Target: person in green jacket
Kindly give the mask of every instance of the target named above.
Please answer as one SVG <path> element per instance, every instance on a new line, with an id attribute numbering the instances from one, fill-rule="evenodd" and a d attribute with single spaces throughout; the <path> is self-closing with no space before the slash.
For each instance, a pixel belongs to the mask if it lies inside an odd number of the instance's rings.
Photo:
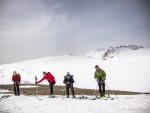
<path id="1" fill-rule="evenodd" d="M 95 72 L 94 77 L 97 81 L 99 88 L 99 92 L 101 97 L 104 97 L 105 95 L 105 83 L 106 75 L 105 71 L 98 67 L 100 66 L 96 65 L 95 67 L 96 71 Z"/>

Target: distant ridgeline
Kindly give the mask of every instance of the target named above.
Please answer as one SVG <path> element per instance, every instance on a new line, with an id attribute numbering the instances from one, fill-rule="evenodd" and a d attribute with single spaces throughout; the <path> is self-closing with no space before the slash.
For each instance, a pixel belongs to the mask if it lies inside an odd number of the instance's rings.
<path id="1" fill-rule="evenodd" d="M 111 47 L 104 53 L 103 58 L 105 60 L 108 58 L 113 58 L 115 54 L 119 54 L 119 50 L 121 49 L 125 49 L 126 48 L 132 50 L 137 50 L 141 48 L 145 48 L 143 46 L 139 46 L 130 44 L 128 45 L 124 45 L 113 47 Z"/>

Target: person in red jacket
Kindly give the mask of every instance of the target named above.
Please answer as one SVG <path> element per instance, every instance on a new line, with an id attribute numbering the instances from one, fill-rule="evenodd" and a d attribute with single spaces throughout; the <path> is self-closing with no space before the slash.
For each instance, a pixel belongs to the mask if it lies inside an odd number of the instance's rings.
<path id="1" fill-rule="evenodd" d="M 50 90 L 50 94 L 53 98 L 55 96 L 53 91 L 53 87 L 56 82 L 55 79 L 55 77 L 49 72 L 45 73 L 47 72 L 43 72 L 43 78 L 40 80 L 36 82 L 36 84 L 42 82 L 43 80 L 47 80 L 49 83 Z"/>
<path id="2" fill-rule="evenodd" d="M 20 93 L 20 89 L 19 89 L 21 78 L 20 74 L 15 71 L 13 73 L 12 80 L 14 83 L 14 95 L 18 95 L 19 97 Z"/>

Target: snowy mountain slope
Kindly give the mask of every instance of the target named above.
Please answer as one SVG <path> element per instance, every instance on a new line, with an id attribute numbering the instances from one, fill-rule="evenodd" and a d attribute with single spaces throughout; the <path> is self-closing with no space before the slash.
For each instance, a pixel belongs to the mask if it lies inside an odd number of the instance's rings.
<path id="1" fill-rule="evenodd" d="M 68 71 L 72 74 L 74 75 L 75 81 L 75 85 L 76 87 L 85 88 L 91 88 L 95 89 L 97 85 L 96 82 L 93 77 L 95 71 L 94 66 L 97 64 L 103 69 L 105 70 L 107 74 L 107 78 L 106 82 L 108 86 L 112 89 L 121 90 L 137 91 L 144 92 L 150 92 L 150 84 L 149 80 L 150 76 L 150 69 L 149 71 L 150 63 L 149 65 L 150 59 L 150 49 L 148 48 L 142 48 L 136 50 L 122 49 L 119 52 L 119 54 L 117 54 L 112 58 L 105 60 L 102 58 L 105 51 L 103 50 L 94 52 L 94 51 L 84 56 L 74 55 L 69 55 L 53 57 L 49 57 L 38 59 L 27 61 L 17 63 L 1 65 L 0 68 L 0 84 L 8 84 L 12 83 L 11 78 L 13 71 L 16 70 L 21 73 L 22 77 L 22 83 L 34 83 L 34 78 L 35 74 L 39 80 L 42 76 L 42 72 L 45 71 L 50 71 L 56 78 L 58 86 L 59 85 L 63 85 L 62 80 L 63 82 L 63 77 Z M 47 84 L 47 80 L 42 83 Z"/>
<path id="2" fill-rule="evenodd" d="M 150 101 L 150 97 L 149 95 L 145 95 L 119 96 L 119 99 L 111 100 L 86 100 L 80 99 L 82 100 L 77 99 L 67 98 L 57 97 L 59 98 L 52 98 L 50 99 L 46 96 L 40 96 L 37 98 L 34 96 L 23 96 L 23 95 L 19 97 L 15 96 L 7 97 L 9 96 L 4 96 L 0 95 L 1 102 L 0 103 L 0 113 L 60 113 L 83 113 L 81 112 L 90 113 L 119 113 L 149 113 Z M 40 100 L 38 99 L 39 97 L 40 99 Z"/>

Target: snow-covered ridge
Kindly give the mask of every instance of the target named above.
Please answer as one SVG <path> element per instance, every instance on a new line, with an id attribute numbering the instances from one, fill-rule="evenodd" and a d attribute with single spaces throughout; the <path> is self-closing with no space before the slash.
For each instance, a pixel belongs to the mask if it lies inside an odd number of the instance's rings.
<path id="1" fill-rule="evenodd" d="M 108 50 L 107 48 L 107 51 L 104 53 L 103 58 L 105 60 L 108 58 L 113 58 L 116 54 L 120 54 L 118 53 L 123 49 L 133 50 L 137 50 L 145 47 L 141 46 L 129 44 L 130 45 L 122 45 L 114 47 L 111 46 Z"/>

